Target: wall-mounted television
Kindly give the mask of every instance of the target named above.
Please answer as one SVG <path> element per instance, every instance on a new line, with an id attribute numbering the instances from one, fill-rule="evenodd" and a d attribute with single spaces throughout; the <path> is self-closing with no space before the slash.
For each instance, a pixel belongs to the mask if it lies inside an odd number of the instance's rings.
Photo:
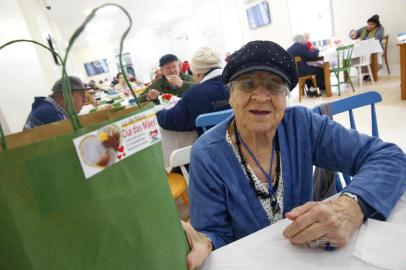
<path id="1" fill-rule="evenodd" d="M 108 59 L 100 59 L 102 60 L 98 60 L 86 63 L 84 64 L 88 77 L 93 76 L 104 73 L 108 73 L 109 71 L 107 60 Z"/>
<path id="2" fill-rule="evenodd" d="M 264 1 L 262 2 L 257 4 L 253 6 L 246 9 L 247 16 L 250 29 L 255 29 L 262 26 L 267 25 L 271 23 L 271 19 L 270 14 L 268 1 Z"/>

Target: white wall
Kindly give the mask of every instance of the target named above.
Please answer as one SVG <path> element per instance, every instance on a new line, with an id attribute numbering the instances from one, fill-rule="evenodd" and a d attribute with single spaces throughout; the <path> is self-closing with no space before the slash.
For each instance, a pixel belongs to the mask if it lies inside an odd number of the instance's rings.
<path id="1" fill-rule="evenodd" d="M 196 6 L 195 11 L 185 18 L 180 19 L 167 26 L 162 32 L 162 33 L 169 42 L 170 48 L 181 60 L 190 60 L 194 52 L 202 46 L 207 46 L 212 48 L 222 55 L 224 55 L 226 51 L 224 29 L 222 26 L 223 21 L 221 15 L 223 15 L 222 11 L 219 8 L 219 4 L 217 0 L 208 0 Z M 229 1 L 232 5 L 233 1 Z"/>
<path id="2" fill-rule="evenodd" d="M 349 40 L 348 34 L 351 29 L 357 29 L 360 27 L 365 26 L 368 18 L 375 14 L 379 14 L 381 23 L 385 29 L 385 33 L 389 35 L 388 60 L 389 64 L 392 66 L 391 73 L 395 74 L 399 74 L 399 68 L 400 62 L 399 49 L 396 45 L 396 40 L 397 34 L 406 31 L 406 21 L 405 17 L 406 5 L 406 0 L 360 0 L 356 1 L 346 0 L 331 0 L 333 8 L 333 16 L 335 28 L 335 33 L 336 37 L 345 40 Z"/>
<path id="3" fill-rule="evenodd" d="M 48 46 L 46 39 L 48 35 L 51 35 L 55 42 L 54 47 L 58 48 L 59 34 L 56 29 L 52 29 L 49 22 L 50 18 L 47 16 L 46 12 L 48 12 L 41 4 L 39 0 L 18 0 L 19 5 L 24 19 L 28 27 L 28 31 L 32 39 L 41 43 Z M 61 66 L 56 65 L 50 52 L 38 46 L 35 46 L 35 49 L 38 55 L 39 62 L 44 72 L 45 77 L 47 81 L 48 85 L 53 85 L 53 83 L 61 77 Z"/>
<path id="4" fill-rule="evenodd" d="M 276 0 L 268 1 L 270 10 L 271 24 L 263 26 L 259 28 L 253 30 L 249 29 L 247 17 L 246 12 L 246 8 L 254 5 L 262 0 L 245 2 L 238 1 L 240 14 L 241 30 L 242 30 L 244 43 L 254 40 L 268 40 L 273 41 L 279 44 L 283 47 L 286 48 L 290 46 L 292 42 L 292 37 L 291 35 L 288 4 L 287 0 Z"/>
<path id="5" fill-rule="evenodd" d="M 117 72 L 117 68 L 115 66 L 115 59 L 114 50 L 119 47 L 119 41 L 116 43 L 101 42 L 88 47 L 73 48 L 71 51 L 72 61 L 74 65 L 74 70 L 68 70 L 68 74 L 77 76 L 86 82 L 93 80 L 97 81 L 105 79 L 107 77 L 111 77 L 115 76 Z M 109 73 L 105 73 L 94 76 L 88 77 L 85 68 L 84 63 L 103 59 L 108 58 Z"/>
<path id="6" fill-rule="evenodd" d="M 2 79 L 0 94 L 0 106 L 2 113 L 5 117 L 9 128 L 13 132 L 21 131 L 27 117 L 30 111 L 34 96 L 46 95 L 49 93 L 50 85 L 46 78 L 36 50 L 32 44 L 24 43 L 15 44 L 5 48 L 0 51 L 0 72 Z M 31 39 L 31 37 L 19 5 L 16 1 L 0 0 L 1 19 L 0 28 L 0 44 L 16 39 Z"/>
<path id="7" fill-rule="evenodd" d="M 120 45 L 118 40 L 115 42 L 96 42 L 86 47 L 72 48 L 72 57 L 74 65 L 72 72 L 76 75 L 80 77 L 85 81 L 96 80 L 94 81 L 102 80 L 108 77 L 115 77 L 118 71 L 115 58 L 116 52 L 118 53 Z M 134 67 L 138 80 L 145 82 L 149 82 L 151 79 L 151 73 L 157 68 L 159 57 L 167 53 L 174 53 L 169 48 L 171 47 L 165 37 L 159 33 L 145 33 L 138 36 L 133 36 L 125 40 L 123 53 L 129 52 L 131 55 Z M 88 77 L 83 63 L 108 58 L 109 73 L 100 74 L 95 76 Z"/>

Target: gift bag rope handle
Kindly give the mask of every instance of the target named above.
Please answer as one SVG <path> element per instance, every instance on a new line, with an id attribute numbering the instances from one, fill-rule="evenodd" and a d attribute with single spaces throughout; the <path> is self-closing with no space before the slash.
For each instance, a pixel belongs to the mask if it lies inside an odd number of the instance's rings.
<path id="1" fill-rule="evenodd" d="M 1 46 L 0 45 L 0 50 L 8 46 L 16 43 L 25 42 L 32 43 L 46 49 L 56 56 L 61 63 L 63 62 L 61 56 L 57 53 L 55 51 L 39 42 L 33 40 L 23 39 L 17 39 L 19 40 L 14 40 L 6 43 Z M 5 135 L 1 125 L 1 122 L 0 124 L 0 139 L 1 146 L 3 150 L 7 150 L 9 148 L 8 147 Z M 67 76 L 66 73 L 65 76 Z"/>
<path id="2" fill-rule="evenodd" d="M 130 83 L 124 70 L 122 59 L 123 45 L 124 41 L 132 27 L 132 20 L 130 14 L 121 6 L 116 4 L 110 3 L 106 3 L 92 10 L 85 20 L 74 33 L 70 39 L 66 51 L 64 59 L 61 58 L 60 55 L 50 48 L 36 41 L 23 39 L 15 40 L 6 43 L 0 46 L 0 50 L 9 45 L 19 42 L 30 42 L 40 46 L 48 50 L 53 54 L 61 61 L 62 65 L 62 86 L 65 108 L 67 112 L 73 128 L 75 131 L 81 128 L 80 122 L 77 114 L 74 108 L 71 92 L 71 89 L 66 71 L 66 63 L 68 55 L 75 41 L 84 30 L 86 26 L 95 16 L 98 10 L 108 6 L 114 6 L 118 8 L 124 12 L 127 17 L 129 21 L 129 25 L 122 36 L 120 42 L 119 61 L 119 65 L 125 81 L 129 88 L 131 93 L 137 104 L 139 108 L 140 106 L 139 101 Z M 0 140 L 1 146 L 4 151 L 8 149 L 7 141 L 0 123 Z"/>

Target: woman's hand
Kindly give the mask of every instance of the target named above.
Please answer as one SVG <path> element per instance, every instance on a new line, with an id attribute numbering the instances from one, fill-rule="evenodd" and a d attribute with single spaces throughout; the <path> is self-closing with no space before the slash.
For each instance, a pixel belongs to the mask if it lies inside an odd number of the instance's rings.
<path id="1" fill-rule="evenodd" d="M 287 218 L 293 221 L 283 232 L 284 236 L 293 244 L 298 245 L 306 244 L 310 245 L 311 242 L 321 237 L 326 238 L 332 247 L 342 247 L 348 242 L 354 232 L 363 222 L 363 214 L 359 205 L 355 200 L 347 196 L 341 196 L 336 199 L 324 202 L 310 202 L 295 208 L 286 214 Z"/>
<path id="2" fill-rule="evenodd" d="M 191 250 L 187 257 L 187 261 L 188 269 L 191 270 L 195 269 L 201 266 L 205 259 L 208 257 L 212 250 L 212 245 L 210 240 L 203 234 L 195 230 L 190 223 L 181 221 L 182 227 L 186 234 Z"/>
<path id="3" fill-rule="evenodd" d="M 350 32 L 350 36 L 352 39 L 356 39 L 357 37 L 357 32 L 353 30 Z"/>
<path id="4" fill-rule="evenodd" d="M 160 93 L 158 90 L 152 89 L 148 91 L 147 96 L 147 100 L 150 101 L 155 100 L 159 97 Z"/>

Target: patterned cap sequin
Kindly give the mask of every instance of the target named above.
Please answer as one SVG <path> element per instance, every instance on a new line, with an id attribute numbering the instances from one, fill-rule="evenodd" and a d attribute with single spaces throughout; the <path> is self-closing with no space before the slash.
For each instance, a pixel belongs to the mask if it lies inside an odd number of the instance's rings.
<path id="1" fill-rule="evenodd" d="M 270 41 L 261 41 L 252 41 L 243 46 L 242 48 L 231 55 L 230 60 L 225 67 L 222 74 L 223 79 L 226 84 L 232 81 L 242 74 L 253 71 L 269 71 L 281 77 L 288 84 L 290 91 L 297 85 L 298 79 L 298 74 L 294 58 L 285 50 L 279 45 Z"/>

